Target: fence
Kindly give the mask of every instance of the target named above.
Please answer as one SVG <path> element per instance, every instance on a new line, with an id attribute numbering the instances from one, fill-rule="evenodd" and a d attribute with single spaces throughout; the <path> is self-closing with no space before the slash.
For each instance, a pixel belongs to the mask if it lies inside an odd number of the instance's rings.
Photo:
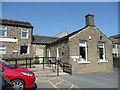
<path id="1" fill-rule="evenodd" d="M 60 60 L 57 60 L 56 57 L 41 57 L 35 56 L 33 57 L 29 55 L 18 55 L 20 56 L 16 55 L 6 55 L 2 57 L 3 60 L 7 60 L 6 61 L 16 65 L 19 66 L 25 65 L 26 68 L 28 68 L 28 66 L 31 68 L 33 64 L 42 64 L 43 66 L 43 68 L 44 70 L 46 66 L 44 65 L 46 64 L 50 67 L 55 68 L 53 69 L 57 70 L 57 76 L 59 76 L 59 67 L 63 68 L 63 72 L 69 73 L 71 76 L 72 72 L 72 65 L 68 63 L 65 63 Z"/>
<path id="2" fill-rule="evenodd" d="M 27 56 L 21 57 L 2 57 L 2 59 L 15 65 L 20 66 L 25 65 L 26 68 L 28 68 L 28 65 L 31 69 L 33 62 L 32 63 L 33 57 L 30 57 L 26 55 Z"/>
<path id="3" fill-rule="evenodd" d="M 56 69 L 57 62 L 56 57 L 37 57 L 37 59 L 35 59 L 39 62 L 37 63 L 43 64 L 43 70 L 45 68 L 45 64 L 46 64 L 50 67 L 54 67 Z"/>
<path id="4" fill-rule="evenodd" d="M 70 73 L 68 74 L 72 75 L 72 65 L 66 62 L 59 61 L 61 62 L 59 63 L 62 68 L 63 68 L 63 72 Z"/>

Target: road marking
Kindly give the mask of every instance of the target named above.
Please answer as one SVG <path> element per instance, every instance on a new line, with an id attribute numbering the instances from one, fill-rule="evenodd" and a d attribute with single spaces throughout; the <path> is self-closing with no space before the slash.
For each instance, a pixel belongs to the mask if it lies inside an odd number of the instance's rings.
<path id="1" fill-rule="evenodd" d="M 58 77 L 54 78 L 56 77 L 53 78 L 49 80 L 48 81 L 52 86 L 59 89 L 60 88 L 56 86 L 60 84 L 67 85 L 71 86 L 70 87 L 70 89 L 74 87 L 77 88 L 79 88 L 77 86 L 71 83 L 70 82 L 63 79 L 59 77 L 57 78 Z M 50 81 L 51 80 L 55 80 L 53 79 L 58 79 L 56 80 L 60 79 L 61 81 L 54 85 L 55 84 Z M 66 83 L 61 83 L 64 82 Z"/>
<path id="2" fill-rule="evenodd" d="M 73 88 L 75 85 L 71 84 L 73 85 L 69 88 Z"/>
<path id="3" fill-rule="evenodd" d="M 63 79 L 63 80 L 71 85 L 73 85 L 77 88 L 80 88 L 70 82 Z M 59 76 L 59 78 L 60 78 L 60 77 Z"/>
<path id="4" fill-rule="evenodd" d="M 61 81 L 54 85 L 56 85 L 56 86 L 63 82 L 65 80 L 61 80 Z"/>
<path id="5" fill-rule="evenodd" d="M 57 88 L 57 90 L 61 89 L 57 86 L 64 84 L 62 85 L 66 85 L 70 88 L 68 89 L 71 90 L 73 88 L 80 88 L 70 82 L 63 79 L 59 77 L 53 77 L 53 78 L 45 80 L 40 80 L 40 82 L 47 82 L 53 86 L 55 88 Z M 39 81 L 39 78 L 37 76 L 36 81 Z M 60 80 L 58 81 L 57 82 L 56 84 L 53 82 L 57 80 Z"/>
<path id="6" fill-rule="evenodd" d="M 52 79 L 46 80 L 48 81 L 53 80 L 57 77 L 53 77 Z"/>
<path id="7" fill-rule="evenodd" d="M 52 83 L 53 82 L 47 81 L 55 88 L 59 88 L 57 86 Z"/>

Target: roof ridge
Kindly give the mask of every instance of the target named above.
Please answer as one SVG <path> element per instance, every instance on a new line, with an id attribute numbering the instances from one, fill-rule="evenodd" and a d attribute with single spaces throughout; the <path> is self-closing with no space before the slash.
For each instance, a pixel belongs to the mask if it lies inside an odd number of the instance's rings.
<path id="1" fill-rule="evenodd" d="M 51 36 L 47 36 L 39 35 L 41 36 L 35 35 L 32 36 L 39 37 L 43 37 L 54 38 L 59 38 L 57 37 Z"/>
<path id="2" fill-rule="evenodd" d="M 30 24 L 31 23 L 27 21 L 17 20 L 12 19 L 0 18 L 0 20 L 6 20 L 16 22 L 28 23 Z"/>

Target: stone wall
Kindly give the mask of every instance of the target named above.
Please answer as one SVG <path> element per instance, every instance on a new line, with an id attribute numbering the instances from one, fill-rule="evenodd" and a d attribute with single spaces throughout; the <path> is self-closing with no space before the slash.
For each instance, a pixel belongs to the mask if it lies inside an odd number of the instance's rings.
<path id="1" fill-rule="evenodd" d="M 19 27 L 11 26 L 7 26 L 7 36 L 3 38 L 7 38 L 18 39 L 18 42 L 1 42 L 3 43 L 1 44 L 6 46 L 6 54 L 12 54 L 14 50 L 18 51 L 18 54 L 20 54 L 20 46 L 25 45 L 27 45 L 29 49 L 29 54 L 33 53 L 31 51 L 32 34 L 32 28 L 28 28 L 28 38 L 26 39 L 21 38 L 21 29 L 23 28 Z"/>
<path id="2" fill-rule="evenodd" d="M 32 45 L 32 49 L 33 55 L 36 55 L 40 57 L 46 57 L 46 45 L 33 44 Z"/>
<path id="3" fill-rule="evenodd" d="M 111 71 L 113 66 L 111 65 L 113 65 L 112 54 L 112 44 L 110 40 L 98 30 L 94 27 L 88 27 L 86 28 L 84 29 L 86 30 L 81 31 L 74 35 L 69 38 L 69 48 L 70 62 L 72 65 L 72 69 L 73 73 L 88 72 L 92 72 L 107 71 Z M 79 54 L 79 44 L 80 40 L 86 40 L 87 42 L 87 60 L 91 63 L 79 63 L 80 59 Z M 106 52 L 105 58 L 106 62 L 99 62 L 100 58 L 99 60 L 99 51 L 98 44 L 99 40 L 100 42 L 104 42 L 105 44 L 105 54 Z M 75 57 L 75 60 L 71 59 L 71 57 Z M 102 37 L 101 39 L 99 38 Z M 91 40 L 90 38 L 91 36 Z"/>
<path id="4" fill-rule="evenodd" d="M 68 62 L 69 60 L 69 52 L 68 54 L 69 50 L 68 43 L 65 39 L 65 41 L 60 42 L 56 44 L 50 45 L 52 46 L 47 46 L 47 56 L 49 56 L 49 50 L 51 53 L 51 57 L 57 57 L 57 48 L 59 48 L 59 55 L 62 62 Z"/>

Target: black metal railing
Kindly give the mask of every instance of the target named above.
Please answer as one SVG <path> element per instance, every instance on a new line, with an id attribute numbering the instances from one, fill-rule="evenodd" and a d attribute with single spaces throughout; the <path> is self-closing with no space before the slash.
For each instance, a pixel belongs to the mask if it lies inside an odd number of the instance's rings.
<path id="1" fill-rule="evenodd" d="M 29 65 L 30 69 L 32 66 L 33 61 L 32 63 L 33 57 L 29 57 L 27 56 L 25 57 L 18 58 L 16 57 L 8 57 L 10 58 L 3 57 L 2 59 L 13 64 L 17 66 L 25 66 L 27 69 Z"/>
<path id="2" fill-rule="evenodd" d="M 59 64 L 61 65 L 59 66 L 63 68 L 63 72 L 70 73 L 68 74 L 72 75 L 72 65 L 66 62 L 59 61 L 61 62 Z"/>
<path id="3" fill-rule="evenodd" d="M 32 67 L 32 65 L 35 64 L 42 64 L 43 65 L 43 69 L 45 69 L 45 64 L 46 64 L 50 67 L 55 68 L 53 69 L 57 70 L 57 76 L 59 76 L 59 72 L 60 68 L 59 68 L 60 66 L 63 70 L 63 72 L 70 73 L 68 74 L 72 75 L 72 65 L 68 63 L 62 62 L 59 58 L 59 60 L 55 58 L 57 57 L 42 57 L 27 55 L 18 55 L 20 56 L 16 55 L 6 55 L 2 57 L 3 60 L 7 60 L 6 61 L 16 65 L 19 66 L 25 65 L 26 68 L 30 67 L 31 69 Z"/>

